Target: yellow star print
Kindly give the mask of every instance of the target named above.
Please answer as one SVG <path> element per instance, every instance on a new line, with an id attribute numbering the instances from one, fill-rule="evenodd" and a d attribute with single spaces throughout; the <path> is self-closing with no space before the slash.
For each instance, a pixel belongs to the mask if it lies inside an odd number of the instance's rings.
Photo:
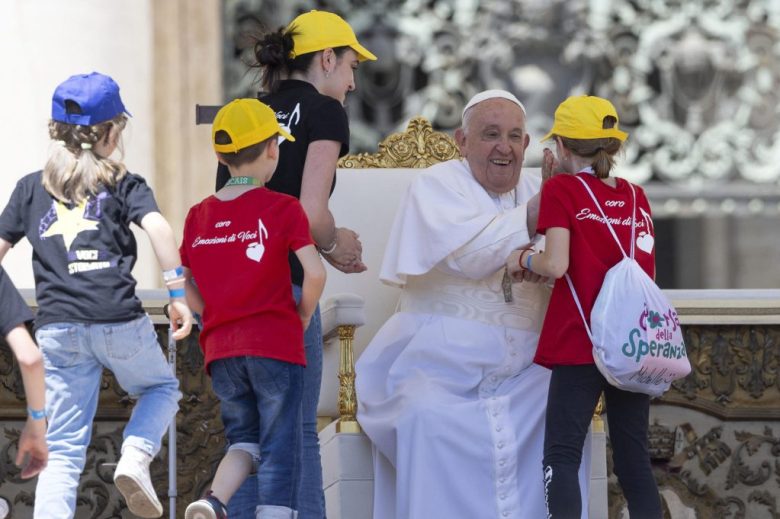
<path id="1" fill-rule="evenodd" d="M 80 232 L 97 229 L 98 225 L 97 221 L 85 219 L 84 214 L 87 201 L 83 201 L 72 209 L 68 209 L 65 205 L 60 202 L 55 202 L 55 208 L 57 216 L 57 220 L 42 234 L 42 237 L 48 237 L 58 235 L 62 235 L 65 245 L 66 250 L 69 251 L 72 243 Z"/>

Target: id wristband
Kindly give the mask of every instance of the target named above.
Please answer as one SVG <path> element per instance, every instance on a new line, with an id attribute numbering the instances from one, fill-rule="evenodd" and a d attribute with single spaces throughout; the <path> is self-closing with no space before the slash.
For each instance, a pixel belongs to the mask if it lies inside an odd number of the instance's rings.
<path id="1" fill-rule="evenodd" d="M 182 266 L 179 266 L 173 269 L 163 271 L 163 278 L 165 282 L 171 281 L 178 278 L 183 277 L 184 271 Z"/>
<path id="2" fill-rule="evenodd" d="M 170 289 L 169 292 L 169 297 L 172 298 L 184 298 L 186 293 L 184 288 L 179 288 L 177 289 Z"/>
<path id="3" fill-rule="evenodd" d="M 537 253 L 531 253 L 527 256 L 526 261 L 526 269 L 530 271 L 532 270 L 531 267 L 531 258 Z"/>
<path id="4" fill-rule="evenodd" d="M 41 420 L 46 418 L 45 410 L 36 410 L 28 407 L 27 411 L 29 416 L 34 420 Z"/>

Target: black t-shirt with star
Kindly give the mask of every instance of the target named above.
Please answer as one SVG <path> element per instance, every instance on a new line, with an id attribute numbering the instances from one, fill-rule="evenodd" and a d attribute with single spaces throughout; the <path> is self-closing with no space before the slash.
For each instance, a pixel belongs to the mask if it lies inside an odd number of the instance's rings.
<path id="1" fill-rule="evenodd" d="M 278 122 L 296 138 L 295 142 L 283 140 L 280 145 L 280 156 L 278 166 L 271 180 L 266 184 L 269 189 L 300 198 L 303 171 L 309 144 L 320 139 L 341 142 L 340 157 L 348 153 L 349 137 L 349 127 L 346 111 L 338 100 L 319 93 L 313 85 L 305 81 L 293 80 L 282 80 L 278 92 L 260 95 L 259 99 L 270 106 L 275 111 Z M 294 253 L 290 253 L 290 261 L 292 282 L 298 285 L 302 285 L 303 275 L 302 268 Z M 224 186 L 230 176 L 226 166 L 219 164 L 216 186 L 217 190 Z M 335 184 L 335 177 L 331 192 Z"/>
<path id="2" fill-rule="evenodd" d="M 0 265 L 0 334 L 3 338 L 13 329 L 17 326 L 33 320 L 33 314 L 2 267 Z"/>
<path id="3" fill-rule="evenodd" d="M 42 171 L 27 175 L 19 180 L 7 205 L 0 216 L 0 237 L 14 245 L 25 236 L 33 247 L 33 269 L 36 285 L 36 296 L 39 309 L 35 319 L 36 328 L 51 322 L 75 322 L 96 323 L 123 322 L 134 319 L 144 314 L 140 300 L 134 295 L 136 282 L 131 272 L 136 260 L 137 248 L 133 233 L 129 226 L 131 222 L 139 225 L 145 215 L 159 210 L 151 190 L 142 177 L 128 172 L 114 189 L 103 188 L 79 205 L 63 204 L 48 193 L 42 186 Z"/>

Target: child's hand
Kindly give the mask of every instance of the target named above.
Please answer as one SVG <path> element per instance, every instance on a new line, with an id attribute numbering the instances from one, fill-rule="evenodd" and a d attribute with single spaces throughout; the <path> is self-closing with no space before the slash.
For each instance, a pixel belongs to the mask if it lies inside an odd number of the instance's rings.
<path id="1" fill-rule="evenodd" d="M 345 273 L 359 273 L 368 269 L 362 261 L 362 244 L 357 233 L 347 228 L 336 228 L 336 249 L 331 253 L 324 256 L 327 261 L 338 270 Z"/>
<path id="2" fill-rule="evenodd" d="M 546 282 L 548 279 L 521 266 L 521 260 L 524 259 L 523 254 L 527 252 L 530 253 L 535 252 L 530 249 L 521 249 L 512 252 L 506 262 L 507 271 L 513 281 L 518 283 L 521 282 L 528 282 L 535 283 Z"/>
<path id="3" fill-rule="evenodd" d="M 301 317 L 301 321 L 304 333 L 308 328 L 310 323 L 311 317 L 307 318 Z"/>
<path id="4" fill-rule="evenodd" d="M 168 307 L 170 323 L 174 331 L 173 336 L 174 340 L 181 340 L 188 336 L 191 330 L 193 322 L 193 316 L 188 306 L 184 300 L 180 299 L 172 299 Z"/>
<path id="5" fill-rule="evenodd" d="M 311 314 L 307 316 L 302 314 L 301 311 L 300 306 L 298 306 L 297 311 L 302 324 L 303 330 L 305 332 L 309 326 L 312 315 Z"/>
<path id="6" fill-rule="evenodd" d="M 46 419 L 34 420 L 28 417 L 27 421 L 22 431 L 18 444 L 17 454 L 15 462 L 17 466 L 22 467 L 21 477 L 24 479 L 32 478 L 38 474 L 46 467 L 48 458 L 48 450 L 46 442 Z"/>

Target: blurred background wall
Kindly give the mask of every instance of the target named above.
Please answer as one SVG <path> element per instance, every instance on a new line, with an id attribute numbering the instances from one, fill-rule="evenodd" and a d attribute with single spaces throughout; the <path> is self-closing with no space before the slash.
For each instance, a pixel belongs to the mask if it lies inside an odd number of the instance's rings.
<path id="1" fill-rule="evenodd" d="M 41 169 L 46 160 L 49 140 L 47 126 L 51 111 L 51 96 L 56 86 L 71 75 L 95 70 L 112 76 L 119 84 L 122 97 L 132 117 L 124 133 L 125 162 L 130 171 L 143 175 L 156 192 L 158 203 L 179 234 L 189 205 L 214 188 L 213 172 L 216 163 L 209 145 L 210 129 L 193 125 L 195 102 L 218 104 L 223 100 L 221 72 L 222 6 L 218 0 L 118 0 L 107 2 L 96 0 L 3 0 L 0 4 L 0 92 L 4 116 L 0 126 L 0 203 L 4 207 L 17 181 L 26 174 Z M 2 260 L 18 288 L 32 288 L 31 249 L 24 240 Z M 139 232 L 139 261 L 134 272 L 142 288 L 160 286 L 160 271 L 144 232 Z"/>
<path id="2" fill-rule="evenodd" d="M 642 184 L 650 195 L 658 229 L 658 281 L 665 288 L 760 288 L 780 286 L 780 232 L 778 225 L 780 194 L 780 3 L 775 0 L 379 0 L 225 0 L 224 88 L 228 96 L 252 95 L 256 90 L 255 74 L 247 74 L 244 62 L 250 57 L 242 34 L 259 26 L 276 29 L 301 12 L 313 8 L 334 10 L 344 16 L 379 60 L 362 64 L 357 77 L 358 89 L 347 99 L 352 129 L 352 152 L 374 150 L 378 141 L 391 132 L 401 130 L 413 115 L 425 115 L 438 129 L 450 132 L 457 126 L 461 109 L 468 97 L 485 88 L 503 88 L 514 92 L 527 105 L 532 143 L 525 163 L 538 166 L 543 146 L 537 140 L 549 130 L 554 109 L 567 95 L 592 94 L 612 99 L 631 137 L 617 174 Z"/>

